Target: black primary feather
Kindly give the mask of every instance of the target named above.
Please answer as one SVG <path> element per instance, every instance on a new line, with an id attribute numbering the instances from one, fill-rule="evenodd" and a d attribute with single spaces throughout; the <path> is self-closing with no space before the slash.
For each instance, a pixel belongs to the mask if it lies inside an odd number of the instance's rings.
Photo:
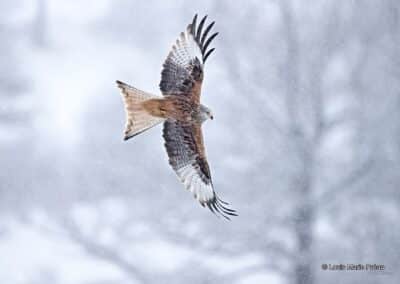
<path id="1" fill-rule="evenodd" d="M 199 24 L 198 28 L 197 25 L 197 19 L 198 15 L 196 14 L 193 19 L 192 23 L 189 26 L 189 30 L 200 49 L 202 54 L 202 58 L 203 64 L 204 64 L 208 57 L 212 52 L 214 49 L 207 50 L 208 47 L 212 41 L 218 34 L 218 32 L 217 32 L 213 34 L 208 38 L 207 37 L 210 31 L 214 25 L 215 21 L 211 22 L 206 28 L 203 33 L 203 28 L 205 24 L 207 17 L 207 15 L 203 17 Z"/>

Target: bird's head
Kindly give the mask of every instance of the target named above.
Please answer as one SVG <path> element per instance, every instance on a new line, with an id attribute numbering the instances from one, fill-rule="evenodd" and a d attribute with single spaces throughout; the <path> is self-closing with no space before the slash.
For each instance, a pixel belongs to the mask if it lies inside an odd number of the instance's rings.
<path id="1" fill-rule="evenodd" d="M 211 110 L 207 107 L 203 105 L 200 105 L 200 120 L 203 122 L 208 119 L 214 120 L 213 119 L 213 114 Z"/>

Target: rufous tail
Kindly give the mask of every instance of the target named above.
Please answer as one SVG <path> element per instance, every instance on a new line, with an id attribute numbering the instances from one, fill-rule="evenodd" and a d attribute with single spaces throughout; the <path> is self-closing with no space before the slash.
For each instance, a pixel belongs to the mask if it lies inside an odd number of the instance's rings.
<path id="1" fill-rule="evenodd" d="M 165 120 L 162 118 L 153 116 L 143 107 L 142 103 L 147 100 L 157 98 L 157 96 L 150 94 L 135 88 L 127 84 L 120 81 L 116 81 L 117 84 L 121 91 L 125 108 L 126 116 L 126 123 L 124 135 L 124 140 L 127 140 L 139 134 L 160 123 Z"/>

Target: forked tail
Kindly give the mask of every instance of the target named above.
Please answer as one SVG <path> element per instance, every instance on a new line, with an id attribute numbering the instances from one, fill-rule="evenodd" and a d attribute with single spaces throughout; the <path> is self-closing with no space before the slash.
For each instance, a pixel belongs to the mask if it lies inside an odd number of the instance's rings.
<path id="1" fill-rule="evenodd" d="M 144 92 L 133 87 L 120 81 L 116 81 L 117 85 L 121 90 L 122 95 L 126 113 L 126 123 L 124 135 L 124 140 L 127 140 L 164 121 L 163 118 L 153 116 L 143 107 L 142 103 L 147 100 L 157 98 L 157 96 Z"/>

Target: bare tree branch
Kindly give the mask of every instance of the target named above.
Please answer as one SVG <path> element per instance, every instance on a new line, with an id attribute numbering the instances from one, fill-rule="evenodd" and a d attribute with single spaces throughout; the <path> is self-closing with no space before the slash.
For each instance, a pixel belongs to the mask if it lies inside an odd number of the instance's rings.
<path id="1" fill-rule="evenodd" d="M 320 206 L 324 206 L 329 203 L 332 203 L 340 199 L 341 196 L 343 196 L 343 192 L 347 191 L 348 194 L 352 186 L 359 181 L 365 176 L 372 170 L 374 165 L 374 161 L 372 157 L 368 157 L 366 160 L 361 163 L 358 167 L 354 169 L 343 177 L 337 182 L 331 186 L 323 193 L 320 196 L 316 197 L 314 202 Z"/>
<path id="2" fill-rule="evenodd" d="M 119 253 L 117 249 L 101 244 L 97 242 L 92 238 L 86 237 L 79 229 L 74 222 L 64 217 L 61 221 L 62 227 L 63 225 L 63 230 L 69 238 L 77 244 L 81 246 L 87 253 L 112 264 L 119 268 L 132 278 L 135 279 L 141 283 L 150 283 L 148 278 L 143 271 L 141 271 L 138 267 L 127 260 Z"/>

